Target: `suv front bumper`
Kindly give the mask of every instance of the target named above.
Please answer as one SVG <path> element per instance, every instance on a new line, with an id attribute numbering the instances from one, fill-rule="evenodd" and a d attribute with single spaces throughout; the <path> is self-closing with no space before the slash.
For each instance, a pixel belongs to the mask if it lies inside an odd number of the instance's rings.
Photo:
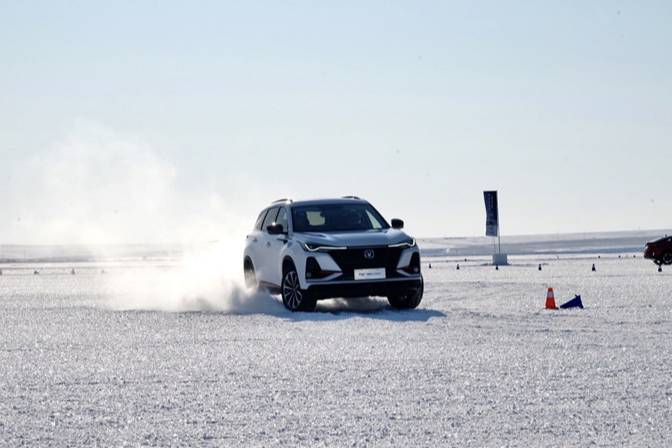
<path id="1" fill-rule="evenodd" d="M 392 295 L 398 295 L 415 292 L 423 283 L 423 277 L 420 275 L 410 277 L 363 281 L 344 281 L 322 282 L 310 282 L 306 291 L 318 300 L 330 298 L 348 298 L 374 296 L 381 296 L 386 297 Z"/>

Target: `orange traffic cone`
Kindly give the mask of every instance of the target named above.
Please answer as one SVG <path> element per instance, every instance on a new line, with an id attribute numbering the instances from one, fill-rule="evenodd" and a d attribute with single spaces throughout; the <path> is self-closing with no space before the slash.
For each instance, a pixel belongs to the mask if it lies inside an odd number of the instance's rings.
<path id="1" fill-rule="evenodd" d="M 547 293 L 547 295 L 545 307 L 547 309 L 558 309 L 555 302 L 553 288 L 549 286 Z"/>

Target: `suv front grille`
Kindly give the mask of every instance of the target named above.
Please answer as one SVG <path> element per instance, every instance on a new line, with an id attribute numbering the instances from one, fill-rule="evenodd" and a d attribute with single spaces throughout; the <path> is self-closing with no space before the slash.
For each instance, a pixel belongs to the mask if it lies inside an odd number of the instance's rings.
<path id="1" fill-rule="evenodd" d="M 346 250 L 336 250 L 328 252 L 341 269 L 343 273 L 342 280 L 350 280 L 354 278 L 354 269 L 385 268 L 387 278 L 398 276 L 396 269 L 401 254 L 402 248 L 392 248 L 384 246 L 366 247 L 349 248 Z M 368 250 L 373 250 L 374 255 L 372 259 L 365 258 L 365 251 Z"/>

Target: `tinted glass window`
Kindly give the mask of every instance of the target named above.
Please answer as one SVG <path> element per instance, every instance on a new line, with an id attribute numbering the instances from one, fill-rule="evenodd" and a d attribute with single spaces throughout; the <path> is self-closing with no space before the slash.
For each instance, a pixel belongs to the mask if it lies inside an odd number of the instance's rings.
<path id="1" fill-rule="evenodd" d="M 310 226 L 323 226 L 325 223 L 325 218 L 322 213 L 322 210 L 307 210 L 305 214 L 308 222 Z"/>
<path id="2" fill-rule="evenodd" d="M 294 232 L 325 232 L 348 231 L 362 231 L 389 228 L 389 226 L 378 212 L 368 204 L 357 203 L 353 204 L 335 204 L 304 206 L 294 207 L 292 213 Z"/>
<path id="3" fill-rule="evenodd" d="M 277 223 L 283 225 L 283 229 L 286 233 L 288 230 L 288 218 L 286 208 L 282 207 L 284 208 L 281 208 L 275 221 Z"/>
<path id="4" fill-rule="evenodd" d="M 265 230 L 266 232 L 267 227 L 275 221 L 279 209 L 278 207 L 274 207 L 270 209 L 269 210 L 263 222 L 262 228 L 264 232 Z"/>
<path id="5" fill-rule="evenodd" d="M 383 224 L 370 212 L 372 211 L 367 210 L 366 212 L 368 217 L 370 220 L 374 229 L 379 229 L 383 228 Z"/>
<path id="6" fill-rule="evenodd" d="M 254 230 L 261 230 L 263 221 L 267 211 L 265 208 L 259 215 L 256 221 L 254 228 Z"/>

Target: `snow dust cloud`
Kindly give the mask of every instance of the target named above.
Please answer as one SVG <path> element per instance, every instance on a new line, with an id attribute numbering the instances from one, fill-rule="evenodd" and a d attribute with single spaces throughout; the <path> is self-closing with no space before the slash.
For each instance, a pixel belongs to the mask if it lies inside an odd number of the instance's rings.
<path id="1" fill-rule="evenodd" d="M 150 263 L 110 272 L 101 278 L 111 292 L 108 306 L 114 309 L 140 309 L 174 311 L 212 310 L 236 313 L 273 311 L 279 304 L 268 295 L 248 293 L 243 285 L 241 260 L 245 236 L 252 225 L 260 206 L 272 199 L 272 192 L 258 188 L 243 174 L 219 178 L 204 178 L 202 185 L 179 188 L 180 171 L 169 159 L 147 142 L 87 121 L 80 121 L 62 141 L 40 152 L 27 156 L 14 171 L 24 173 L 12 179 L 9 205 L 5 213 L 14 217 L 6 240 L 29 244 L 85 246 L 96 259 L 105 259 L 111 246 L 147 244 L 179 246 L 181 255 L 167 268 Z"/>
<path id="2" fill-rule="evenodd" d="M 238 314 L 261 313 L 276 314 L 284 311 L 280 302 L 266 293 L 260 292 L 253 293 L 245 288 L 241 279 L 242 265 L 239 246 L 220 242 L 212 246 L 187 251 L 175 267 L 151 267 L 129 270 L 108 276 L 107 282 L 113 293 L 107 306 L 117 310 L 152 310 L 174 312 L 203 311 L 214 311 Z"/>

